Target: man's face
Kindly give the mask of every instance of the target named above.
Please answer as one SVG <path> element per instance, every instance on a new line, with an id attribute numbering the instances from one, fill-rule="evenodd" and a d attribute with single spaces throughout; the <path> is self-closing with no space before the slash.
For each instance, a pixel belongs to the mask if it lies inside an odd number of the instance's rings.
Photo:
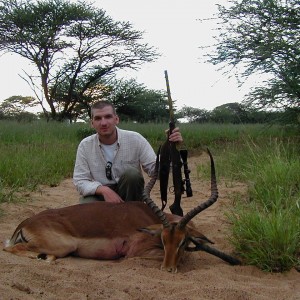
<path id="1" fill-rule="evenodd" d="M 119 117 L 115 114 L 114 113 L 112 107 L 108 106 L 106 106 L 102 109 L 93 109 L 92 126 L 97 132 L 101 138 L 101 136 L 105 137 L 109 137 L 115 134 L 116 126 L 119 122 Z"/>

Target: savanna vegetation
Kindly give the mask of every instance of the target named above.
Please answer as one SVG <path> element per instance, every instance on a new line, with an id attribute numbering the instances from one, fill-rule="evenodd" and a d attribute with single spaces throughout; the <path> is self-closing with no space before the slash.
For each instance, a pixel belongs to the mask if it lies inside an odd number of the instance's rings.
<path id="1" fill-rule="evenodd" d="M 300 228 L 300 158 L 299 152 L 300 141 L 298 133 L 295 129 L 278 126 L 270 126 L 255 124 L 245 125 L 223 124 L 180 124 L 181 130 L 185 140 L 185 147 L 190 150 L 190 155 L 196 155 L 200 153 L 202 147 L 207 146 L 211 149 L 215 157 L 218 179 L 229 183 L 237 181 L 242 181 L 248 185 L 248 193 L 247 197 L 238 194 L 233 196 L 232 200 L 234 204 L 232 209 L 226 212 L 228 219 L 232 224 L 231 228 L 230 239 L 239 255 L 243 258 L 246 264 L 252 264 L 268 271 L 285 271 L 299 264 Z M 38 189 L 42 184 L 54 186 L 59 184 L 62 179 L 72 176 L 77 145 L 82 138 L 91 132 L 88 126 L 83 124 L 71 124 L 52 122 L 38 122 L 24 123 L 9 121 L 0 121 L 0 172 L 1 176 L 0 187 L 0 202 L 21 201 L 26 201 L 26 192 Z M 168 124 L 141 124 L 125 122 L 120 126 L 125 129 L 133 129 L 144 135 L 156 150 L 165 138 L 164 131 Z M 198 175 L 204 178 L 209 176 L 209 166 L 205 167 L 199 166 Z"/>
<path id="2" fill-rule="evenodd" d="M 114 21 L 103 10 L 94 8 L 91 3 L 52 0 L 40 1 L 0 0 L 0 53 L 5 54 L 10 52 L 23 56 L 36 67 L 37 74 L 24 73 L 23 77 L 38 97 L 11 96 L 0 104 L 0 202 L 25 201 L 27 192 L 37 189 L 43 184 L 53 186 L 58 185 L 62 179 L 72 176 L 77 145 L 82 138 L 92 132 L 85 124 L 72 123 L 79 119 L 88 120 L 91 106 L 96 100 L 103 99 L 112 101 L 123 121 L 120 127 L 137 131 L 146 137 L 155 149 L 164 141 L 169 115 L 165 92 L 150 90 L 133 80 L 116 80 L 116 71 L 127 68 L 136 69 L 143 63 L 154 61 L 158 56 L 156 49 L 143 42 L 142 32 L 135 30 L 130 23 Z M 180 124 L 186 147 L 192 155 L 198 154 L 203 146 L 209 146 L 216 159 L 218 178 L 227 182 L 242 181 L 248 185 L 248 196 L 234 195 L 232 209 L 226 213 L 231 225 L 230 240 L 246 264 L 253 264 L 266 271 L 284 271 L 300 264 L 300 173 L 299 100 L 300 94 L 299 1 L 293 0 L 284 1 L 276 0 L 257 1 L 243 0 L 230 0 L 226 6 L 219 6 L 219 13 L 215 16 L 219 21 L 214 48 L 207 51 L 207 61 L 218 66 L 231 76 L 233 69 L 242 83 L 252 74 L 264 75 L 267 79 L 253 89 L 243 103 L 227 103 L 209 111 L 200 108 L 184 107 L 176 112 L 176 119 L 185 118 L 190 124 Z M 37 104 L 43 109 L 41 114 L 31 114 L 24 109 Z M 209 167 L 199 167 L 199 176 L 209 176 Z"/>

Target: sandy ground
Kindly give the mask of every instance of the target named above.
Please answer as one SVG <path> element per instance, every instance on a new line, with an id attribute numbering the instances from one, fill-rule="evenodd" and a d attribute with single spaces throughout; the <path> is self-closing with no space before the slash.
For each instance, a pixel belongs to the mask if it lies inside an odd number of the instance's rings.
<path id="1" fill-rule="evenodd" d="M 179 266 L 177 275 L 160 270 L 160 261 L 139 258 L 114 261 L 99 261 L 70 257 L 59 259 L 53 263 L 16 256 L 0 250 L 0 299 L 23 299 L 127 299 L 243 299 L 300 299 L 300 273 L 293 269 L 289 272 L 281 274 L 272 274 L 263 272 L 252 266 L 231 266 L 214 256 L 201 252 L 187 253 Z M 57 187 L 42 187 L 40 192 L 28 195 L 28 202 L 19 204 L 7 203 L 0 205 L 5 214 L 0 219 L 0 240 L 4 241 L 9 238 L 18 224 L 24 219 L 42 210 L 76 204 L 78 200 L 78 195 L 70 179 L 66 179 Z M 242 184 L 219 182 L 219 188 L 220 196 L 218 202 L 197 216 L 193 220 L 199 229 L 209 238 L 215 242 L 215 247 L 232 255 L 232 249 L 226 238 L 228 225 L 224 217 L 226 206 L 230 205 L 230 198 L 233 193 L 246 191 Z M 190 198 L 182 198 L 182 205 L 185 212 L 192 208 L 209 197 L 209 182 L 196 179 L 196 165 L 204 158 L 198 157 L 190 159 L 191 177 L 194 196 Z M 152 196 L 159 205 L 158 183 L 153 189 Z M 174 199 L 170 196 L 170 202 Z"/>

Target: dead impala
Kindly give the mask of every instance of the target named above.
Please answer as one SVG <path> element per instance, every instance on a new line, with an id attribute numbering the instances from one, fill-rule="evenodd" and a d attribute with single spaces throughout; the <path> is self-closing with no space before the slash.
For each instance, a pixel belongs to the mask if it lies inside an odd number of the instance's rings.
<path id="1" fill-rule="evenodd" d="M 128 202 L 117 204 L 103 202 L 80 204 L 62 208 L 43 211 L 25 220 L 19 224 L 12 236 L 6 243 L 4 250 L 20 256 L 43 259 L 50 261 L 70 255 L 86 258 L 97 259 L 113 259 L 135 257 L 163 257 L 162 269 L 172 272 L 176 272 L 178 263 L 184 251 L 197 251 L 202 250 L 216 256 L 233 265 L 240 264 L 240 261 L 208 245 L 211 241 L 196 229 L 190 221 L 196 215 L 214 203 L 218 197 L 214 163 L 212 156 L 208 150 L 211 162 L 211 197 L 206 201 L 193 209 L 183 217 L 165 213 L 157 207 L 155 203 L 150 199 L 150 192 L 156 180 L 152 179 L 146 187 L 143 197 L 144 202 Z"/>

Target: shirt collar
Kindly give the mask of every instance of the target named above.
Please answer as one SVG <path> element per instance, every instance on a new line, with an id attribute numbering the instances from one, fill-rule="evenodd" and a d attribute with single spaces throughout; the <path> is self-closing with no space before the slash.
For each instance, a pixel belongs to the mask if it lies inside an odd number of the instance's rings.
<path id="1" fill-rule="evenodd" d="M 120 129 L 116 126 L 117 134 L 117 144 L 119 147 L 121 143 L 120 142 L 122 134 Z M 99 146 L 101 147 L 101 144 L 98 133 L 96 133 L 96 135 L 97 141 Z"/>

